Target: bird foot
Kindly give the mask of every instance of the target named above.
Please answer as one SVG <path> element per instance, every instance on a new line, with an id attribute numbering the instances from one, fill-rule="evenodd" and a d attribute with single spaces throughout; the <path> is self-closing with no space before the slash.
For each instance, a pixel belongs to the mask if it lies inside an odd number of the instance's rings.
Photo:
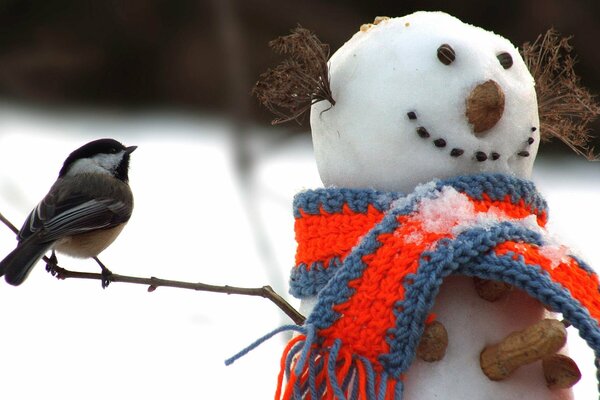
<path id="1" fill-rule="evenodd" d="M 107 269 L 103 269 L 101 273 L 102 277 L 101 284 L 103 289 L 107 288 L 111 282 L 112 273 L 111 271 Z"/>
<path id="2" fill-rule="evenodd" d="M 45 268 L 47 272 L 49 272 L 52 276 L 60 278 L 59 274 L 58 265 L 58 261 L 56 255 L 54 251 L 52 251 L 52 253 L 48 260 L 48 261 Z"/>
<path id="3" fill-rule="evenodd" d="M 111 280 L 113 273 L 96 257 L 94 257 L 94 260 L 98 263 L 101 268 L 101 277 L 102 275 L 101 284 L 103 289 L 107 288 L 111 282 L 113 280 Z"/>

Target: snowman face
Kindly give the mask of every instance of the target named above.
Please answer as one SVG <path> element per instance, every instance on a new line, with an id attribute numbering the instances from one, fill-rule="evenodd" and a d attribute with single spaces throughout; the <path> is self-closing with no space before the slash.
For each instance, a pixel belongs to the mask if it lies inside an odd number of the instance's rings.
<path id="1" fill-rule="evenodd" d="M 516 48 L 506 39 L 477 27 L 465 24 L 447 14 L 436 12 L 420 12 L 404 17 L 385 20 L 367 30 L 359 32 L 333 55 L 330 61 L 330 78 L 335 107 L 324 101 L 314 105 L 311 110 L 311 127 L 318 168 L 324 185 L 409 192 L 418 184 L 434 179 L 483 172 L 499 172 L 526 178 L 530 176 L 539 141 L 539 121 L 533 80 Z"/>

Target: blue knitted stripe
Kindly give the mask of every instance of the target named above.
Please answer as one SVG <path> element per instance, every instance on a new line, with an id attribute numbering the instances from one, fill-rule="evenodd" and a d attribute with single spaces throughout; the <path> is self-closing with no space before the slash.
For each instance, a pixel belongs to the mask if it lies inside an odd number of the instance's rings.
<path id="1" fill-rule="evenodd" d="M 530 211 L 541 213 L 543 212 L 548 213 L 548 209 L 546 201 L 539 195 L 533 182 L 502 174 L 482 173 L 482 174 L 463 176 L 438 181 L 437 185 L 440 190 L 444 186 L 452 186 L 458 191 L 466 194 L 472 198 L 482 201 L 484 192 L 488 196 L 493 200 L 502 200 L 509 194 L 512 203 L 516 204 L 522 199 L 530 207 Z"/>
<path id="2" fill-rule="evenodd" d="M 431 309 L 443 279 L 451 274 L 472 276 L 505 282 L 521 289 L 547 306 L 560 313 L 579 330 L 579 334 L 596 353 L 600 352 L 600 329 L 597 323 L 582 304 L 571 296 L 570 292 L 552 279 L 539 265 L 527 265 L 521 255 L 516 261 L 513 254 L 509 253 L 501 257 L 490 251 L 497 245 L 506 241 L 519 241 L 540 245 L 542 241 L 540 235 L 512 223 L 504 222 L 490 229 L 475 228 L 465 232 L 453 240 L 443 240 L 438 243 L 436 250 L 425 254 L 426 258 L 422 258 L 417 273 L 406 278 L 404 301 L 399 301 L 394 310 L 397 319 L 395 328 L 389 330 L 390 353 L 380 356 L 380 361 L 391 376 L 398 377 L 408 369 L 414 357 L 419 340 L 423 332 L 425 320 Z"/>
<path id="3" fill-rule="evenodd" d="M 412 194 L 403 199 L 405 201 L 399 207 L 388 212 L 380 223 L 365 235 L 358 246 L 349 254 L 345 260 L 343 268 L 339 268 L 327 285 L 321 290 L 316 306 L 306 322 L 313 324 L 319 329 L 329 327 L 339 316 L 332 306 L 348 301 L 353 293 L 352 289 L 347 286 L 347 282 L 361 277 L 367 265 L 361 259 L 366 255 L 374 253 L 381 245 L 377 238 L 384 233 L 391 233 L 398 228 L 398 216 L 411 214 L 415 211 L 418 204 L 423 198 L 436 198 L 444 186 L 452 186 L 457 190 L 477 199 L 482 199 L 484 192 L 493 200 L 502 200 L 508 194 L 514 203 L 518 203 L 521 198 L 539 212 L 547 211 L 546 203 L 536 191 L 534 185 L 530 182 L 501 174 L 481 174 L 454 178 L 442 181 L 436 181 L 434 185 L 424 185 Z"/>
<path id="4" fill-rule="evenodd" d="M 397 377 L 409 367 L 414 357 L 415 351 L 424 329 L 424 322 L 432 307 L 442 282 L 444 278 L 466 265 L 472 265 L 481 255 L 489 252 L 500 243 L 507 241 L 520 241 L 540 245 L 542 241 L 540 235 L 513 223 L 507 222 L 502 222 L 490 228 L 475 227 L 463 232 L 454 239 L 441 239 L 436 245 L 436 250 L 422 253 L 417 273 L 406 276 L 404 281 L 405 293 L 404 299 L 397 302 L 394 308 L 394 313 L 396 317 L 396 326 L 388 331 L 390 354 L 380 355 L 380 362 L 392 376 Z"/>
<path id="5" fill-rule="evenodd" d="M 327 266 L 324 266 L 322 262 L 317 262 L 310 265 L 310 267 L 303 263 L 293 268 L 290 275 L 290 286 L 289 293 L 296 298 L 304 298 L 314 296 L 324 287 L 338 269 L 342 266 L 342 261 L 337 257 L 333 257 Z"/>
<path id="6" fill-rule="evenodd" d="M 541 245 L 542 239 L 539 233 L 531 231 L 515 223 L 503 222 L 491 228 L 473 228 L 462 233 L 455 240 L 443 239 L 437 242 L 436 250 L 422 254 L 418 273 L 407 277 L 405 300 L 398 302 L 395 312 L 397 318 L 396 327 L 389 331 L 390 353 L 380 356 L 380 361 L 391 376 L 398 378 L 411 364 L 428 315 L 443 279 L 453 273 L 503 281 L 522 289 L 532 296 L 561 313 L 579 330 L 580 334 L 596 352 L 600 353 L 600 330 L 597 323 L 577 300 L 573 299 L 568 291 L 558 283 L 552 281 L 548 274 L 538 266 L 525 265 L 522 257 L 515 261 L 510 254 L 500 257 L 489 251 L 504 241 L 518 241 Z M 394 231 L 398 225 L 394 211 L 364 238 L 360 246 L 348 256 L 344 265 L 319 295 L 319 300 L 308 321 L 320 329 L 330 326 L 340 316 L 332 309 L 333 305 L 347 301 L 354 291 L 347 286 L 348 282 L 361 276 L 366 266 L 362 260 L 363 256 L 375 252 L 381 244 L 376 239 L 381 233 Z"/>
<path id="7" fill-rule="evenodd" d="M 458 272 L 465 275 L 476 276 L 487 279 L 503 281 L 519 288 L 549 307 L 560 313 L 578 330 L 580 335 L 597 354 L 600 350 L 600 328 L 597 321 L 590 315 L 588 310 L 580 302 L 573 298 L 568 290 L 558 283 L 553 281 L 548 273 L 539 266 L 526 264 L 522 258 L 515 260 L 510 253 L 502 256 L 491 254 L 484 256 L 481 261 L 473 265 L 466 266 L 464 270 Z"/>
<path id="8" fill-rule="evenodd" d="M 323 329 L 332 325 L 340 315 L 333 309 L 333 305 L 345 303 L 352 296 L 353 290 L 346 284 L 350 281 L 361 277 L 367 266 L 362 259 L 363 255 L 372 254 L 381 246 L 381 242 L 377 239 L 381 234 L 393 232 L 399 225 L 395 213 L 390 213 L 385 216 L 381 222 L 377 225 L 362 239 L 360 243 L 346 258 L 342 268 L 338 268 L 334 275 L 323 289 L 319 292 L 317 304 L 307 319 L 307 324 L 312 324 L 318 329 Z M 408 209 L 404 210 L 409 213 Z"/>
<path id="9" fill-rule="evenodd" d="M 395 204 L 400 209 L 391 211 L 392 216 L 388 216 L 388 221 L 382 221 L 383 229 L 378 233 L 387 233 L 393 231 L 396 227 L 394 219 L 401 215 L 407 215 L 415 211 L 417 204 L 425 198 L 434 198 L 438 197 L 443 187 L 449 186 L 477 200 L 482 200 L 484 192 L 493 200 L 504 200 L 508 194 L 514 204 L 518 204 L 521 199 L 529 206 L 531 212 L 547 213 L 547 206 L 545 201 L 537 192 L 532 182 L 501 174 L 478 174 L 437 181 L 420 186 L 414 193 L 407 196 L 402 196 L 398 193 L 386 193 L 373 190 L 343 189 L 321 189 L 305 191 L 297 195 L 294 200 L 294 214 L 296 218 L 300 218 L 300 210 L 308 214 L 317 215 L 321 213 L 321 207 L 328 213 L 341 212 L 343 205 L 347 204 L 354 212 L 366 213 L 369 203 L 382 212 L 388 210 L 396 200 L 401 200 Z M 333 268 L 326 267 L 319 263 L 315 263 L 310 266 L 302 264 L 292 268 L 290 279 L 290 294 L 298 298 L 314 296 L 322 290 L 335 273 L 337 269 L 341 269 L 341 260 L 337 258 L 331 261 Z M 370 251 L 364 253 L 374 252 L 378 247 L 371 236 L 369 240 L 374 247 L 370 246 Z"/>
<path id="10" fill-rule="evenodd" d="M 308 190 L 300 193 L 295 196 L 293 202 L 294 218 L 301 218 L 300 210 L 311 215 L 320 215 L 321 209 L 328 213 L 341 213 L 345 203 L 353 211 L 357 213 L 366 213 L 369 205 L 382 212 L 388 209 L 394 200 L 402 197 L 402 194 L 393 192 L 383 192 L 367 189 L 320 188 L 322 189 Z"/>
<path id="11" fill-rule="evenodd" d="M 333 305 L 346 302 L 353 295 L 353 289 L 348 287 L 347 282 L 361 277 L 367 265 L 362 260 L 363 256 L 374 253 L 382 245 L 377 238 L 382 234 L 394 232 L 399 227 L 398 217 L 402 215 L 409 215 L 415 211 L 420 201 L 425 198 L 435 198 L 441 193 L 435 185 L 428 185 L 422 187 L 419 191 L 404 198 L 402 204 L 398 204 L 396 208 L 389 211 L 380 222 L 363 237 L 360 242 L 346 258 L 343 264 L 343 268 L 337 268 L 333 277 L 329 279 L 327 285 L 319 292 L 317 304 L 307 319 L 307 323 L 312 324 L 318 329 L 329 327 L 339 316 L 337 312 L 333 310 Z"/>

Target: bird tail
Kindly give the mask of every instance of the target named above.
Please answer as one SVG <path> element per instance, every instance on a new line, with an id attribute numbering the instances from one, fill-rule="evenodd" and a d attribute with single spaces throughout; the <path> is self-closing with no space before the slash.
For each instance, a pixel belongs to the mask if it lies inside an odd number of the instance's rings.
<path id="1" fill-rule="evenodd" d="M 7 283 L 17 286 L 21 284 L 27 277 L 31 270 L 39 260 L 53 244 L 52 242 L 48 243 L 40 243 L 35 240 L 26 240 L 18 244 L 16 249 L 11 252 L 4 260 L 0 261 L 0 276 L 4 275 Z"/>

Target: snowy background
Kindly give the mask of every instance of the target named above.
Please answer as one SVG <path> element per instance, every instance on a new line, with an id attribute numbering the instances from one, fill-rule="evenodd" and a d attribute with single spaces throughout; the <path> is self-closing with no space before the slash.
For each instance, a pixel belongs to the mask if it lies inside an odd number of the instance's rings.
<path id="1" fill-rule="evenodd" d="M 51 113 L 6 105 L 0 106 L 0 211 L 19 227 L 31 208 L 43 197 L 55 179 L 65 157 L 77 147 L 95 138 L 110 137 L 140 148 L 132 155 L 130 178 L 136 201 L 133 217 L 117 241 L 100 257 L 109 268 L 120 274 L 252 287 L 268 284 L 287 297 L 287 273 L 293 264 L 295 248 L 291 204 L 293 195 L 303 189 L 321 186 L 308 134 L 278 143 L 263 128 L 250 130 L 251 143 L 260 160 L 251 174 L 254 197 L 242 196 L 230 153 L 233 142 L 230 120 L 168 113 L 131 115 L 78 113 Z M 15 400 L 36 398 L 87 399 L 127 398 L 164 399 L 272 399 L 283 338 L 272 340 L 231 366 L 226 368 L 222 361 L 268 331 L 290 321 L 271 303 L 264 299 L 160 288 L 149 294 L 144 286 L 115 283 L 103 291 L 98 281 L 69 280 L 60 282 L 46 273 L 41 263 L 20 288 L 0 284 L 1 323 L 0 372 L 0 398 Z M 600 266 L 598 231 L 600 224 L 600 165 L 575 158 L 545 159 L 543 146 L 533 177 L 550 206 L 550 228 L 595 268 Z M 591 398 L 597 393 L 591 353 L 570 327 L 571 351 L 583 372 L 583 379 L 575 388 L 577 400 Z M 263 225 L 276 268 L 270 268 L 257 245 L 255 230 L 257 223 Z M 60 264 L 71 269 L 97 272 L 96 263 L 63 257 Z M 6 228 L 0 227 L 0 256 L 9 252 L 15 244 L 14 235 Z"/>

